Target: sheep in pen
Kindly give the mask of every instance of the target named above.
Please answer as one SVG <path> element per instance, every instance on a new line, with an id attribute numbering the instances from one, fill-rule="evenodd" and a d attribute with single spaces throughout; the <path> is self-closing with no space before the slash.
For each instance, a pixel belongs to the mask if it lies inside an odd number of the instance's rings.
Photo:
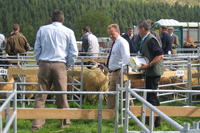
<path id="1" fill-rule="evenodd" d="M 83 71 L 83 91 L 108 91 L 108 85 L 109 81 L 108 76 L 108 71 L 105 66 L 99 65 L 99 67 L 94 67 L 91 69 L 84 68 Z M 26 82 L 37 83 L 38 81 L 37 75 L 26 75 Z M 12 91 L 13 89 L 13 84 L 1 84 L 0 90 L 5 90 Z M 28 91 L 36 91 L 37 89 L 37 85 L 35 84 L 27 84 L 29 85 L 25 85 L 25 90 Z M 2 82 L 10 82 L 14 83 L 15 81 L 12 75 L 8 75 L 7 78 L 7 79 L 2 78 L 2 75 L 0 79 L 1 81 Z M 98 96 L 96 95 L 88 95 L 86 99 L 94 102 L 98 99 Z M 26 98 L 29 99 L 33 98 L 34 96 L 34 94 L 25 94 Z M 71 83 L 72 81 L 71 76 L 68 76 L 68 83 Z M 38 68 L 28 68 L 24 70 L 38 70 Z M 81 77 L 79 76 L 73 77 L 79 81 L 80 81 Z M 0 96 L 1 98 L 5 98 L 6 96 L 6 94 L 1 94 Z M 72 90 L 72 86 L 70 85 L 68 85 L 68 90 Z M 76 69 L 79 71 L 81 70 L 80 66 L 74 69 Z M 51 90 L 54 90 L 54 86 L 53 87 L 52 85 Z M 69 68 L 68 72 L 73 70 Z M 18 81 L 19 83 L 19 80 Z"/>

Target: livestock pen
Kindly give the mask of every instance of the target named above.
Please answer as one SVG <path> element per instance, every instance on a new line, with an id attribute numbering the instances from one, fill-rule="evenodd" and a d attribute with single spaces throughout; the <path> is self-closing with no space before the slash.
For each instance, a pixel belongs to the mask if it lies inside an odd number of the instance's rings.
<path id="1" fill-rule="evenodd" d="M 19 72 L 20 73 L 22 73 L 22 75 L 27 75 L 23 73 L 25 73 L 29 74 L 27 73 L 29 72 L 33 74 L 34 72 L 36 75 L 37 71 L 36 72 L 26 71 L 25 69 L 25 71 L 22 69 L 21 69 L 18 71 L 19 70 L 15 70 L 11 71 L 14 73 L 15 71 L 15 74 Z M 24 90 L 20 91 L 18 91 L 18 94 L 30 94 L 35 92 L 30 92 L 30 93 Z M 27 63 L 26 64 L 27 66 L 25 67 L 28 67 L 28 65 L 32 66 L 30 65 L 32 64 L 28 64 L 29 59 L 19 59 L 18 61 L 22 60 Z M 82 61 L 80 61 L 80 63 L 76 66 L 81 66 L 81 62 L 82 62 L 84 61 L 84 57 L 78 57 L 81 58 Z M 73 93 L 76 94 L 82 95 L 84 94 L 78 92 L 82 92 L 81 91 Z M 18 101 L 24 102 L 27 100 L 25 99 L 19 99 Z M 102 61 L 104 61 L 105 63 L 106 57 L 103 57 Z M 87 57 L 87 60 L 85 61 L 92 60 L 94 59 L 91 59 Z M 170 67 L 174 67 L 177 65 L 172 66 L 174 65 L 167 65 Z M 26 81 L 22 82 L 24 83 L 17 83 L 20 84 L 26 84 Z M 166 57 L 165 56 L 166 60 L 170 60 L 168 59 L 170 58 Z M 189 64 L 184 64 L 186 65 L 182 67 L 185 67 Z M 118 102 L 122 104 L 124 103 L 122 102 Z M 94 60 L 99 61 L 98 60 L 98 57 L 97 59 Z M 173 62 L 177 64 L 179 63 L 175 62 Z M 34 101 L 32 98 L 31 101 Z M 81 109 L 79 105 L 78 109 L 79 108 Z M 182 68 L 181 66 L 180 64 L 180 68 Z M 182 59 L 184 60 L 187 58 Z M 166 63 L 170 64 L 169 62 Z M 176 59 L 175 57 L 174 61 Z M 79 76 L 80 74 L 80 73 L 78 74 Z M 120 113 L 119 117 L 121 115 Z M 6 100 L 5 98 L 4 101 Z M 77 74 L 77 72 L 75 73 Z M 187 81 L 186 79 L 185 81 Z M 53 101 L 52 99 L 51 101 Z M 73 102 L 72 100 L 71 102 Z M 119 105 L 118 103 L 117 105 Z M 8 71 L 9 73 L 9 70 Z"/>

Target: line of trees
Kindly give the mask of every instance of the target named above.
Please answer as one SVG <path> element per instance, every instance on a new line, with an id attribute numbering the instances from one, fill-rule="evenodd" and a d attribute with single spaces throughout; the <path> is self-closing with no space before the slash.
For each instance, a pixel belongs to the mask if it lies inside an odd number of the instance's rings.
<path id="1" fill-rule="evenodd" d="M 74 30 L 77 40 L 80 40 L 81 36 L 81 27 L 88 25 L 90 26 L 93 33 L 99 37 L 107 36 L 107 26 L 112 23 L 116 23 L 119 24 L 121 32 L 126 32 L 129 26 L 137 25 L 141 21 L 145 19 L 151 19 L 152 21 L 156 21 L 160 19 L 175 19 L 182 22 L 200 22 L 200 17 L 199 10 L 200 12 L 200 7 L 198 6 L 189 7 L 188 5 L 182 6 L 177 3 L 174 5 L 170 5 L 166 3 L 157 3 L 153 2 L 145 3 L 139 0 L 129 0 L 131 1 L 123 0 L 0 0 L 0 33 L 3 33 L 7 38 L 11 31 L 13 23 L 17 23 L 21 26 L 21 31 L 26 37 L 31 45 L 33 46 L 35 40 L 35 36 L 38 29 L 42 25 L 49 24 L 51 14 L 54 9 L 59 9 L 63 11 L 65 15 L 65 20 L 64 25 Z"/>

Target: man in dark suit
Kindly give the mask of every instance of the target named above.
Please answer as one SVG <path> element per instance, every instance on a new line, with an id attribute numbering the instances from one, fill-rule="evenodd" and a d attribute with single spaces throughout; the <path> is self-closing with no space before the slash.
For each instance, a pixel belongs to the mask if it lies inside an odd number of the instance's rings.
<path id="1" fill-rule="evenodd" d="M 176 48 L 177 48 L 179 44 L 178 37 L 177 35 L 173 34 L 174 28 L 172 27 L 168 27 L 168 33 L 171 35 L 172 39 L 172 54 L 177 54 L 177 52 Z"/>
<path id="2" fill-rule="evenodd" d="M 122 37 L 126 39 L 128 41 L 130 49 L 130 53 L 136 53 L 136 48 L 135 50 L 134 43 L 135 37 L 133 33 L 133 28 L 131 27 L 129 27 L 128 32 L 123 35 Z"/>
<path id="3" fill-rule="evenodd" d="M 167 26 L 162 25 L 160 28 L 160 32 L 162 36 L 161 38 L 162 44 L 162 48 L 164 52 L 164 54 L 168 54 L 171 53 L 172 49 L 172 38 L 167 31 Z"/>

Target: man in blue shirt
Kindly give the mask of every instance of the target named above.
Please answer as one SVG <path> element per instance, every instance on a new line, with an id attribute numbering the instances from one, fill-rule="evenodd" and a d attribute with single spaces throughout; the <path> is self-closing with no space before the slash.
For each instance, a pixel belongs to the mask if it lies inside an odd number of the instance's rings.
<path id="1" fill-rule="evenodd" d="M 72 30 L 62 25 L 64 21 L 64 15 L 62 11 L 58 10 L 54 10 L 54 11 L 51 18 L 52 24 L 40 27 L 40 28 L 37 33 L 35 44 L 34 56 L 36 60 L 39 65 L 38 80 L 38 91 L 49 91 L 53 83 L 54 85 L 55 91 L 67 91 L 67 71 L 66 69 L 70 67 L 75 61 L 78 55 L 78 53 L 76 41 L 74 33 Z M 36 94 L 35 97 L 35 108 L 45 108 L 45 103 L 47 96 L 47 94 Z M 56 102 L 57 108 L 69 108 L 69 107 L 66 95 L 56 95 Z M 38 120 L 33 120 L 33 125 L 30 129 L 34 131 L 39 129 L 45 124 L 45 120 L 43 119 L 36 119 Z M 62 119 L 60 128 L 65 128 L 70 125 L 70 120 Z"/>

